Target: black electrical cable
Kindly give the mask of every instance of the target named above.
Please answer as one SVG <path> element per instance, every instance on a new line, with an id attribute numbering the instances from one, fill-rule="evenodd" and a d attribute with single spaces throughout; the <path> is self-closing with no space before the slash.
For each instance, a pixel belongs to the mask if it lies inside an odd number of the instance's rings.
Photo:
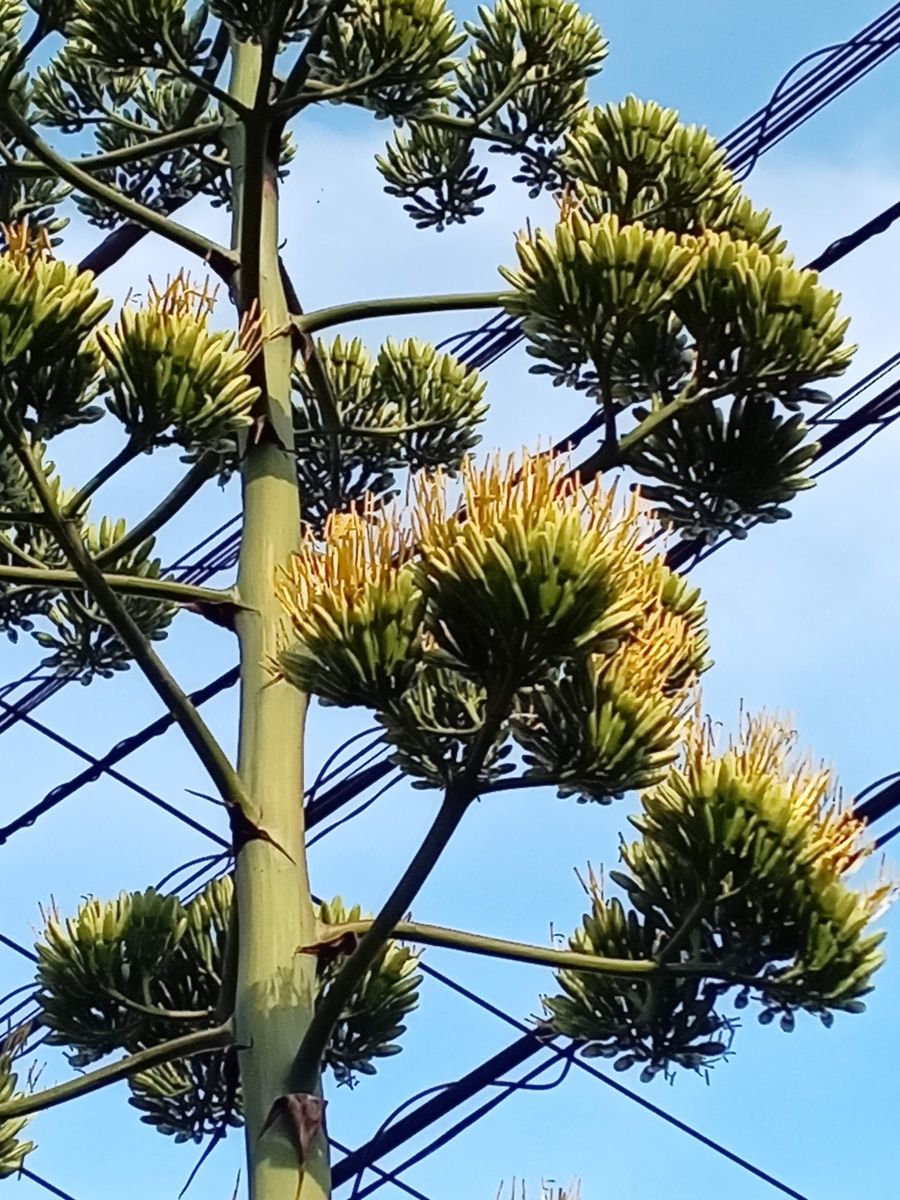
<path id="1" fill-rule="evenodd" d="M 21 1177 L 25 1178 L 36 1184 L 51 1194 L 59 1198 L 59 1200 L 76 1200 L 71 1194 L 55 1186 L 42 1177 L 23 1166 L 18 1173 Z"/>
<path id="2" fill-rule="evenodd" d="M 387 1170 L 381 1178 L 358 1191 L 355 1200 L 363 1200 L 388 1182 L 394 1182 L 401 1174 L 420 1162 L 447 1144 L 489 1113 L 506 1099 L 527 1087 L 533 1080 L 551 1068 L 556 1063 L 556 1054 L 534 1067 L 519 1081 L 514 1084 L 508 1085 L 439 1135 L 424 1147 L 403 1161 L 398 1167 Z"/>
<path id="3" fill-rule="evenodd" d="M 307 841 L 306 845 L 309 850 L 320 841 L 340 827 L 361 814 L 369 808 L 384 794 L 404 778 L 402 771 L 398 771 L 396 775 L 388 779 L 388 781 L 369 798 L 358 806 L 317 833 Z"/>
<path id="4" fill-rule="evenodd" d="M 193 556 L 201 551 L 218 537 L 231 530 L 239 523 L 241 516 L 237 515 L 230 518 L 197 544 L 182 554 L 180 558 L 165 568 L 166 575 L 195 569 L 198 564 L 191 564 L 189 561 Z"/>
<path id="5" fill-rule="evenodd" d="M 488 1086 L 499 1087 L 509 1091 L 541 1091 L 552 1090 L 560 1086 L 566 1079 L 571 1068 L 575 1048 L 571 1046 L 557 1056 L 564 1060 L 562 1069 L 558 1077 L 551 1082 L 538 1084 L 513 1080 L 495 1079 Z M 384 1120 L 369 1143 L 377 1145 L 387 1130 L 400 1115 L 414 1104 L 433 1094 L 445 1092 L 454 1086 L 457 1080 L 427 1087 L 409 1097 L 394 1109 Z M 358 1200 L 365 1172 L 370 1166 L 364 1163 L 356 1174 L 349 1200 Z M 394 1181 L 388 1172 L 383 1182 Z"/>
<path id="6" fill-rule="evenodd" d="M 795 1200 L 809 1200 L 800 1193 L 770 1174 L 646 1099 L 638 1093 L 594 1067 L 588 1060 L 576 1056 L 573 1060 L 575 1066 L 593 1076 L 608 1086 L 717 1153 Z M 451 979 L 440 971 L 426 963 L 420 963 L 419 969 L 518 1030 L 527 1032 L 527 1027 L 521 1022 L 461 984 Z"/>
<path id="7" fill-rule="evenodd" d="M 727 161 L 740 181 L 745 180 L 752 171 L 762 154 L 802 126 L 820 109 L 866 75 L 900 47 L 900 37 L 896 33 L 885 38 L 859 36 L 849 41 L 824 47 L 807 54 L 786 73 L 759 115 L 755 134 L 750 144 L 737 149 L 736 140 L 726 138 L 721 144 L 729 152 Z M 802 67 L 828 54 L 838 73 L 819 90 L 801 102 L 795 110 L 785 112 L 780 121 L 773 118 L 786 85 Z M 864 52 L 858 56 L 853 55 L 857 48 Z M 782 104 L 782 109 L 790 109 L 790 104 Z"/>
<path id="8" fill-rule="evenodd" d="M 373 745 L 383 738 L 383 731 L 380 726 L 370 726 L 343 741 L 324 761 L 312 783 L 306 791 L 308 800 L 313 800 L 319 788 L 330 782 L 335 774 L 339 774 L 368 752 L 369 747 L 360 752 L 356 753 L 339 768 L 330 771 L 334 764 L 346 750 L 364 738 L 374 739 Z"/>
<path id="9" fill-rule="evenodd" d="M 399 1119 L 376 1140 L 372 1138 L 332 1166 L 332 1179 L 335 1186 L 340 1186 L 354 1177 L 363 1164 L 369 1165 L 391 1153 L 420 1132 L 475 1096 L 491 1083 L 524 1063 L 545 1045 L 532 1031 L 526 1030 L 522 1037 L 478 1065 L 447 1088 L 424 1102 L 413 1112 Z"/>
<path id="10" fill-rule="evenodd" d="M 202 864 L 203 869 L 213 866 L 217 866 L 225 855 L 224 852 L 221 854 L 207 855 L 194 858 L 180 865 L 167 873 L 154 887 L 155 892 L 161 892 L 164 887 L 183 872 Z M 187 886 L 195 880 L 193 876 L 180 886 Z"/>
<path id="11" fill-rule="evenodd" d="M 0 932 L 0 943 L 15 951 L 17 953 L 37 964 L 39 960 L 37 955 L 6 935 Z"/>
<path id="12" fill-rule="evenodd" d="M 34 824 L 36 819 L 85 786 L 95 781 L 103 774 L 118 777 L 112 770 L 113 766 L 154 738 L 163 734 L 176 723 L 171 713 L 166 713 L 136 733 L 120 741 L 104 756 L 96 759 L 80 749 L 72 750 L 93 763 L 91 767 L 52 789 L 43 799 L 0 830 L 0 846 L 16 832 Z M 235 666 L 189 696 L 192 702 L 197 708 L 237 683 L 240 671 Z M 199 830 L 225 846 L 225 841 L 201 826 Z M 37 724 L 32 717 L 27 719 L 31 724 Z M 130 780 L 128 786 L 139 787 Z M 0 707 L 5 706 L 5 702 L 0 702 Z"/>
<path id="13" fill-rule="evenodd" d="M 874 844 L 875 849 L 881 849 L 889 842 L 900 833 L 900 825 L 897 825 L 886 833 L 877 838 Z"/>
<path id="14" fill-rule="evenodd" d="M 21 718 L 25 724 L 83 760 L 91 763 L 98 778 L 100 771 L 142 797 L 191 828 L 223 846 L 230 847 L 229 842 L 152 791 L 110 766 L 99 767 L 101 761 L 70 740 L 34 718 L 26 715 Z M 0 828 L 0 847 L 4 844 L 12 834 L 29 825 L 33 825 L 37 818 L 56 804 L 63 797 L 56 797 L 51 804 L 46 799 L 9 824 Z M 9 708 L 5 701 L 0 700 L 0 708 Z"/>
<path id="15" fill-rule="evenodd" d="M 414 1200 L 430 1200 L 420 1191 L 401 1180 L 397 1179 L 393 1179 L 389 1181 L 396 1187 L 414 1198 Z M 328 1139 L 329 1145 L 343 1154 L 350 1153 L 349 1148 L 338 1140 L 329 1135 Z M 373 1165 L 370 1169 L 376 1174 L 380 1176 L 386 1175 L 386 1172 L 377 1166 Z"/>

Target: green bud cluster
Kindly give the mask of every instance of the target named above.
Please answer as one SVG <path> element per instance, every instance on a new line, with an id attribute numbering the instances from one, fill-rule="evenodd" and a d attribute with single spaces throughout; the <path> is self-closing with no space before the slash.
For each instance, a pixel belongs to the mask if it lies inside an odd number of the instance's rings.
<path id="1" fill-rule="evenodd" d="M 141 893 L 123 893 L 114 901 L 85 900 L 74 917 L 64 920 L 52 910 L 37 948 L 40 1021 L 51 1030 L 50 1042 L 65 1047 L 72 1064 L 83 1066 L 118 1050 L 134 1052 L 191 1031 L 213 1026 L 222 982 L 233 896 L 231 876 L 217 878 L 187 904 L 151 889 Z M 129 1081 L 132 1105 L 141 1113 L 141 1120 L 179 1141 L 200 1141 L 206 1135 L 242 1124 L 242 1103 L 235 1051 L 229 1047 L 138 1072 Z M 408 947 L 387 943 L 350 998 L 328 1044 L 324 1060 L 340 1084 L 375 1073 L 374 1060 L 396 1055 L 408 1014 L 416 1007 L 421 978 L 416 969 L 419 957 Z M 317 913 L 327 940 L 328 926 L 358 921 L 368 915 L 337 898 L 321 905 Z M 319 955 L 318 996 L 324 995 L 346 958 L 346 950 L 331 956 Z"/>

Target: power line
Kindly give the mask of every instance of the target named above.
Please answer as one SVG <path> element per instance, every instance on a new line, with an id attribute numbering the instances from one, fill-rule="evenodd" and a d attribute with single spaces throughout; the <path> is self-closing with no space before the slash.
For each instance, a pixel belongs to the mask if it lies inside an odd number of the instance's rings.
<path id="1" fill-rule="evenodd" d="M 415 1153 L 396 1168 L 389 1169 L 380 1179 L 359 1190 L 356 1194 L 356 1200 L 363 1200 L 388 1182 L 395 1182 L 400 1174 L 417 1164 L 448 1143 L 499 1105 L 518 1091 L 528 1087 L 532 1080 L 543 1074 L 554 1065 L 557 1057 L 552 1057 L 538 1064 L 519 1081 L 505 1085 L 499 1093 L 484 1102 L 472 1112 L 465 1116 L 423 1148 Z"/>
<path id="2" fill-rule="evenodd" d="M 795 1200 L 809 1199 L 761 1168 L 659 1107 L 628 1087 L 597 1069 L 587 1060 L 575 1056 L 573 1065 L 589 1074 L 703 1145 Z M 419 969 L 518 1030 L 528 1032 L 527 1026 L 482 997 L 425 963 L 420 963 Z"/>
<path id="3" fill-rule="evenodd" d="M 106 774 L 134 790 L 141 787 L 112 769 L 119 762 L 154 738 L 163 734 L 176 723 L 171 713 L 166 713 L 136 733 L 121 741 L 101 758 L 95 758 L 70 743 L 66 747 L 90 761 L 91 767 L 69 780 L 55 787 L 40 801 L 7 825 L 0 828 L 0 846 L 15 833 L 33 824 L 39 817 L 88 784 L 97 780 L 101 774 Z M 197 707 L 236 684 L 240 671 L 235 666 L 189 696 L 192 702 Z M 19 719 L 36 726 L 37 722 L 26 714 L 19 714 Z M 223 841 L 210 831 L 200 827 L 212 840 Z M 166 808 L 166 803 L 156 796 L 152 801 Z M 40 726 L 40 731 L 50 737 L 46 726 Z M 12 707 L 1 701 L 2 708 Z M 152 793 L 145 798 L 152 799 Z"/>
<path id="4" fill-rule="evenodd" d="M 761 155 L 807 122 L 815 113 L 869 73 L 900 48 L 900 3 L 895 5 L 849 40 L 820 48 L 807 54 L 789 69 L 779 82 L 767 103 L 720 143 L 729 151 L 729 165 L 736 171 L 742 171 L 741 179 L 749 175 Z M 790 87 L 790 81 L 808 66 L 808 70 Z"/>
<path id="5" fill-rule="evenodd" d="M 391 1182 L 398 1188 L 414 1198 L 414 1200 L 430 1200 L 422 1192 L 399 1179 L 391 1179 Z M 349 1152 L 349 1148 L 345 1145 L 333 1137 L 329 1136 L 328 1140 L 331 1147 L 345 1154 Z M 381 1176 L 386 1174 L 382 1169 L 374 1165 L 368 1169 Z"/>
<path id="6" fill-rule="evenodd" d="M 42 1177 L 22 1165 L 18 1173 L 22 1177 L 27 1179 L 36 1184 L 51 1194 L 59 1198 L 59 1200 L 76 1200 L 71 1194 L 57 1187 Z"/>
<path id="7" fill-rule="evenodd" d="M 536 1034 L 523 1026 L 523 1036 L 477 1066 L 438 1094 L 423 1103 L 418 1109 L 397 1121 L 388 1129 L 350 1153 L 332 1167 L 332 1177 L 335 1187 L 347 1182 L 364 1167 L 387 1155 L 423 1130 L 475 1096 L 492 1082 L 508 1072 L 514 1070 L 543 1047 Z"/>
<path id="8" fill-rule="evenodd" d="M 0 932 L 0 943 L 24 957 L 35 963 L 39 961 L 38 956 L 8 936 Z"/>
<path id="9" fill-rule="evenodd" d="M 161 809 L 194 830 L 230 849 L 231 843 L 155 793 L 92 755 L 48 726 L 28 715 L 24 715 L 19 718 L 27 725 L 78 757 L 92 764 L 91 778 L 96 781 L 101 772 Z M 12 834 L 35 823 L 38 817 L 57 804 L 71 792 L 62 793 L 66 785 L 56 788 L 40 803 L 12 822 L 0 829 L 0 847 L 4 844 Z M 0 708 L 7 710 L 11 707 L 0 699 Z"/>
<path id="10" fill-rule="evenodd" d="M 808 265 L 811 269 L 822 271 L 833 265 L 873 238 L 888 231 L 895 222 L 900 219 L 900 202 L 896 202 L 851 233 L 836 240 L 830 246 Z"/>

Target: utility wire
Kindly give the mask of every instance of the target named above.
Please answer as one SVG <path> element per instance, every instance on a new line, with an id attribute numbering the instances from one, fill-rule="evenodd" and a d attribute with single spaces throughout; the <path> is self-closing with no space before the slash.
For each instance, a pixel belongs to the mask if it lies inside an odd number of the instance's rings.
<path id="1" fill-rule="evenodd" d="M 61 1200 L 76 1200 L 71 1194 L 57 1187 L 42 1177 L 23 1166 L 18 1173 L 21 1177 L 29 1180 Z"/>
<path id="2" fill-rule="evenodd" d="M 119 742 L 104 757 L 96 758 L 74 747 L 73 752 L 91 761 L 91 767 L 69 780 L 53 788 L 43 799 L 0 830 L 0 845 L 4 844 L 14 833 L 33 824 L 37 818 L 86 785 L 93 782 L 103 774 L 118 777 L 112 771 L 113 766 L 154 738 L 163 734 L 176 723 L 171 713 L 165 713 L 138 732 Z M 221 692 L 235 685 L 240 671 L 235 666 L 189 696 L 192 703 L 198 707 Z M 222 841 L 208 830 L 203 830 L 215 840 Z M 128 786 L 139 787 L 130 780 Z M 7 707 L 6 702 L 2 702 L 2 707 Z"/>
<path id="3" fill-rule="evenodd" d="M 0 932 L 0 943 L 24 957 L 37 964 L 39 960 L 36 954 L 8 936 Z"/>
<path id="4" fill-rule="evenodd" d="M 398 1166 L 390 1169 L 379 1179 L 356 1192 L 354 1200 L 362 1200 L 389 1182 L 396 1182 L 398 1176 L 423 1160 L 458 1136 L 511 1096 L 531 1086 L 533 1081 L 552 1067 L 560 1056 L 560 1052 L 554 1051 L 553 1055 L 535 1066 L 521 1080 L 505 1084 L 499 1093 L 488 1099 Z"/>
<path id="5" fill-rule="evenodd" d="M 708 1137 L 595 1067 L 587 1060 L 574 1056 L 572 1065 L 584 1071 L 705 1146 L 795 1200 L 809 1200 L 805 1196 L 770 1174 L 713 1139 Z M 463 985 L 453 980 L 435 968 L 423 962 L 418 966 L 422 972 L 435 979 L 519 1031 L 530 1032 L 524 1024 Z"/>
<path id="6" fill-rule="evenodd" d="M 41 733 L 50 740 L 92 765 L 91 774 L 94 780 L 102 773 L 139 795 L 189 827 L 225 847 L 230 848 L 231 843 L 155 793 L 107 764 L 101 766 L 101 761 L 70 740 L 29 715 L 23 715 L 20 719 L 29 727 Z M 66 784 L 54 789 L 43 801 L 9 824 L 0 829 L 0 847 L 4 844 L 12 834 L 34 823 L 38 817 L 65 798 L 61 793 Z M 0 699 L 0 708 L 7 710 L 11 707 Z"/>
<path id="7" fill-rule="evenodd" d="M 391 1182 L 398 1188 L 416 1200 L 430 1200 L 420 1191 L 401 1180 L 392 1178 Z M 328 1140 L 331 1147 L 344 1154 L 349 1153 L 349 1148 L 345 1145 L 333 1137 L 329 1136 Z M 376 1174 L 380 1176 L 387 1175 L 382 1169 L 373 1165 L 370 1169 Z"/>
<path id="8" fill-rule="evenodd" d="M 891 9 L 847 41 L 820 48 L 807 54 L 791 67 L 779 82 L 767 103 L 720 143 L 728 152 L 729 165 L 745 180 L 756 164 L 760 156 L 808 121 L 815 113 L 869 73 L 900 48 L 900 4 L 894 4 Z M 792 87 L 790 81 L 800 74 L 804 67 L 809 68 Z"/>

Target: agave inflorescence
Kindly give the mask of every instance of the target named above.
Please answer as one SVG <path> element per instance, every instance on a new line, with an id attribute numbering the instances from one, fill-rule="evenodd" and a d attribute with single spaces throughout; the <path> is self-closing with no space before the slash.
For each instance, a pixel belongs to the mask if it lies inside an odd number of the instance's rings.
<path id="1" fill-rule="evenodd" d="M 798 268 L 769 237 L 750 241 L 734 221 L 687 233 L 676 219 L 674 230 L 659 222 L 662 209 L 648 209 L 654 216 L 622 217 L 616 210 L 594 212 L 577 193 L 565 203 L 554 234 L 527 231 L 517 239 L 518 269 L 500 269 L 513 290 L 505 299 L 508 310 L 522 317 L 529 353 L 540 361 L 531 369 L 589 393 L 604 412 L 610 452 L 615 452 L 620 421 L 628 421 L 618 459 L 649 478 L 648 495 L 660 499 L 659 514 L 687 536 L 713 539 L 723 531 L 742 531 L 750 523 L 788 515 L 782 504 L 811 483 L 801 472 L 818 452 L 800 419 L 779 417 L 778 406 L 794 412 L 803 404 L 828 399 L 812 385 L 845 371 L 855 349 L 844 344 L 848 321 L 839 314 L 840 295 L 820 285 L 815 271 Z"/>
<path id="2" fill-rule="evenodd" d="M 852 888 L 845 876 L 871 852 L 862 825 L 839 801 L 830 771 L 795 753 L 795 736 L 777 719 L 744 716 L 738 736 L 718 751 L 708 722 L 697 721 L 690 727 L 680 762 L 641 798 L 642 812 L 633 820 L 641 838 L 622 847 L 623 872 L 611 872 L 632 907 L 606 898 L 592 879 L 592 908 L 571 940 L 572 949 L 614 957 L 656 960 L 663 970 L 659 978 L 614 983 L 600 975 L 565 971 L 557 977 L 565 993 L 546 1000 L 551 1027 L 584 1043 L 588 1052 L 616 1057 L 620 1070 L 639 1062 L 647 1077 L 675 1065 L 702 1069 L 728 1052 L 734 1021 L 721 1010 L 728 994 L 739 1010 L 755 997 L 764 1025 L 779 1017 L 783 1029 L 793 1029 L 797 1011 L 809 1011 L 830 1025 L 835 1011 L 858 1012 L 882 961 L 881 934 L 870 927 L 893 891 L 885 882 L 863 891 Z"/>
<path id="3" fill-rule="evenodd" d="M 100 298 L 92 275 L 53 257 L 47 231 L 24 224 L 4 227 L 5 250 L 0 256 L 0 360 L 3 370 L 0 400 L 9 415 L 38 438 L 49 438 L 70 428 L 96 420 L 103 411 L 93 403 L 96 391 L 90 386 L 97 373 L 97 355 L 89 337 L 110 308 L 110 303 Z"/>
<path id="4" fill-rule="evenodd" d="M 465 40 L 444 0 L 352 0 L 342 14 L 329 22 L 309 83 L 312 90 L 337 89 L 339 97 L 362 105 L 380 116 L 401 117 L 424 110 L 453 93 L 453 80 L 447 76 L 453 65 L 453 55 Z"/>
<path id="5" fill-rule="evenodd" d="M 630 466 L 650 482 L 640 484 L 641 494 L 652 503 L 658 518 L 693 540 L 713 542 L 724 532 L 736 538 L 745 538 L 749 526 L 757 522 L 769 523 L 791 516 L 786 506 L 798 492 L 814 486 L 805 473 L 818 454 L 819 444 L 808 439 L 808 429 L 800 413 L 779 414 L 774 400 L 759 398 L 738 398 L 726 414 L 713 403 L 700 403 L 676 414 L 670 422 L 648 436 L 630 457 Z"/>
<path id="6" fill-rule="evenodd" d="M 704 127 L 683 125 L 675 111 L 630 95 L 624 101 L 584 110 L 566 133 L 564 148 L 558 159 L 558 168 L 586 215 L 594 219 L 609 212 L 625 222 L 641 221 L 647 228 L 663 228 L 680 234 L 716 230 L 752 241 L 771 253 L 783 251 L 779 228 L 770 224 L 770 212 L 755 209 L 726 165 L 725 151 Z"/>
<path id="7" fill-rule="evenodd" d="M 161 292 L 151 283 L 148 305 L 138 310 L 126 304 L 115 327 L 98 331 L 98 339 L 104 355 L 104 373 L 110 411 L 121 421 L 131 437 L 148 446 L 172 440 L 190 450 L 215 448 L 232 449 L 235 434 L 250 425 L 250 410 L 260 393 L 247 372 L 260 344 L 259 322 L 246 322 L 240 339 L 231 331 L 209 331 L 209 320 L 216 295 L 207 286 L 196 288 L 186 274 L 180 273 Z"/>
<path id="8" fill-rule="evenodd" d="M 458 504 L 443 475 L 420 478 L 412 521 L 405 525 L 393 509 L 374 506 L 330 518 L 320 543 L 313 533 L 279 578 L 277 588 L 296 639 L 282 650 L 277 665 L 285 678 L 332 703 L 375 708 L 403 767 L 431 786 L 444 786 L 464 768 L 469 748 L 481 742 L 488 718 L 497 725 L 479 775 L 484 784 L 509 771 L 509 733 L 525 748 L 532 775 L 581 795 L 603 799 L 656 778 L 672 757 L 691 686 L 707 664 L 704 611 L 696 590 L 687 588 L 641 545 L 652 531 L 635 496 L 622 503 L 597 480 L 584 487 L 561 459 L 546 455 L 490 462 L 484 470 L 464 463 Z"/>
<path id="9" fill-rule="evenodd" d="M 330 411 L 323 411 L 321 396 L 306 364 L 295 369 L 293 414 L 303 519 L 320 531 L 329 512 L 342 511 L 375 498 L 388 499 L 396 494 L 396 472 L 404 468 L 413 472 L 440 468 L 455 472 L 466 455 L 480 439 L 476 429 L 486 414 L 485 383 L 480 374 L 453 356 L 415 339 L 387 340 L 373 359 L 358 338 L 347 342 L 338 336 L 331 344 L 317 343 L 317 360 L 330 385 Z"/>
<path id="10" fill-rule="evenodd" d="M 80 1067 L 121 1049 L 133 1052 L 173 1036 L 213 1025 L 222 982 L 233 894 L 231 877 L 215 879 L 188 903 L 150 889 L 142 893 L 123 893 L 114 901 L 85 900 L 74 917 L 63 920 L 54 908 L 48 913 L 42 940 L 37 944 L 40 1021 L 51 1030 L 50 1041 L 65 1048 L 71 1061 Z M 375 1074 L 374 1060 L 399 1054 L 405 1019 L 418 1003 L 418 955 L 408 947 L 386 943 L 349 1000 L 330 1039 L 325 1058 L 339 1083 L 352 1083 L 358 1074 Z M 142 1120 L 179 1140 L 198 1140 L 217 1129 L 241 1124 L 241 1098 L 234 1051 L 230 1047 L 145 1070 L 130 1078 L 131 1102 L 142 1114 Z M 339 897 L 318 906 L 318 917 L 323 927 L 357 921 L 368 916 L 357 906 L 348 909 Z M 320 962 L 318 981 L 319 996 L 326 994 L 347 955 L 342 951 Z"/>
<path id="11" fill-rule="evenodd" d="M 378 708 L 408 683 L 416 662 L 424 601 L 411 560 L 410 537 L 392 510 L 376 510 L 371 501 L 361 510 L 329 515 L 321 549 L 310 534 L 303 548 L 280 574 L 275 586 L 297 639 L 279 653 L 278 668 L 291 683 L 311 691 L 330 703 L 346 706 L 362 704 Z"/>
<path id="12" fill-rule="evenodd" d="M 126 71 L 133 68 L 165 66 L 170 62 L 172 48 L 188 62 L 192 62 L 197 54 L 208 48 L 208 43 L 200 45 L 200 37 L 208 16 L 203 7 L 189 15 L 185 0 L 114 0 L 112 4 L 97 0 L 74 0 L 73 11 L 66 25 L 67 35 L 83 40 L 85 57 L 113 70 Z"/>

